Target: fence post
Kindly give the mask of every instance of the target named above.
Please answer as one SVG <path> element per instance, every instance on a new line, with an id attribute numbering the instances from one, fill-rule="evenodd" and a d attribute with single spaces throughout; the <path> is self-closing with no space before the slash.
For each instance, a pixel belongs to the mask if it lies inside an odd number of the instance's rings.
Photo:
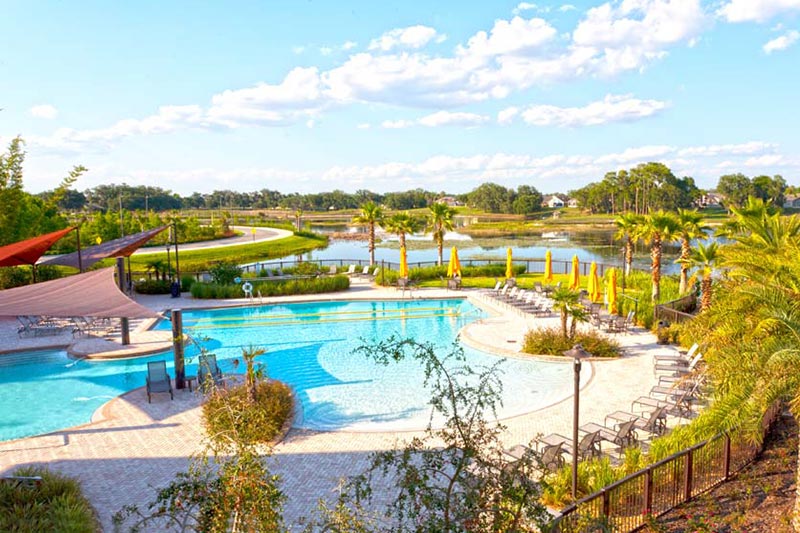
<path id="1" fill-rule="evenodd" d="M 691 498 L 692 485 L 693 471 L 693 455 L 694 449 L 689 449 L 685 457 L 684 474 L 684 502 L 689 501 Z"/>
<path id="2" fill-rule="evenodd" d="M 731 442 L 730 435 L 726 433 L 723 438 L 724 438 L 724 454 L 723 456 L 724 480 L 728 480 L 730 474 L 731 452 Z"/>
<path id="3" fill-rule="evenodd" d="M 602 496 L 602 511 L 603 517 L 607 522 L 610 518 L 610 497 L 608 492 L 605 488 L 601 490 Z"/>
<path id="4" fill-rule="evenodd" d="M 645 476 L 644 497 L 645 502 L 644 514 L 648 516 L 651 512 L 652 506 L 652 468 L 648 467 L 645 472 Z"/>

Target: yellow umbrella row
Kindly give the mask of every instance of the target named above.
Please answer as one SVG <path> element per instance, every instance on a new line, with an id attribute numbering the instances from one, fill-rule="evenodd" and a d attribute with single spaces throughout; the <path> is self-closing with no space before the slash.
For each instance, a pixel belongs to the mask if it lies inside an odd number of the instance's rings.
<path id="1" fill-rule="evenodd" d="M 450 261 L 449 259 L 447 274 L 448 278 L 456 276 L 461 277 L 461 268 L 456 247 L 454 245 L 451 250 Z"/>
<path id="2" fill-rule="evenodd" d="M 570 276 L 569 285 L 568 284 L 569 289 L 577 291 L 580 287 L 579 259 L 577 255 L 574 255 L 572 261 L 572 268 Z"/>
<path id="3" fill-rule="evenodd" d="M 600 297 L 601 291 L 600 281 L 599 280 L 597 270 L 597 265 L 595 261 L 592 261 L 590 268 L 589 279 L 587 287 L 587 291 L 589 295 L 590 300 L 594 302 L 598 301 Z"/>
<path id="4" fill-rule="evenodd" d="M 553 281 L 552 262 L 552 255 L 550 250 L 547 250 L 545 256 L 544 279 L 543 277 L 545 283 L 550 283 Z"/>
<path id="5" fill-rule="evenodd" d="M 505 274 L 506 278 L 513 278 L 512 252 L 512 248 L 508 246 L 507 251 L 507 259 L 506 270 Z"/>

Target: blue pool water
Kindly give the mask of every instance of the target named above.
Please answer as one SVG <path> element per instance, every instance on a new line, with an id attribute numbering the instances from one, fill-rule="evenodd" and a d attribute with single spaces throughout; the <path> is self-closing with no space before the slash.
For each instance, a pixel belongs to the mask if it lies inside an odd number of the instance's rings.
<path id="1" fill-rule="evenodd" d="M 202 342 L 206 349 L 216 354 L 223 372 L 243 371 L 243 363 L 234 369 L 234 359 L 241 361 L 242 349 L 251 346 L 266 348 L 266 353 L 256 359 L 265 366 L 269 376 L 292 385 L 299 403 L 295 426 L 319 430 L 393 431 L 423 428 L 429 419 L 430 409 L 419 363 L 409 360 L 381 367 L 355 351 L 359 345 L 393 335 L 434 343 L 444 354 L 463 326 L 484 316 L 481 310 L 462 299 L 372 302 L 323 302 L 193 311 L 184 312 L 184 331 Z M 48 432 L 88 422 L 93 412 L 110 398 L 143 385 L 147 360 L 166 359 L 172 375 L 171 352 L 144 358 L 110 361 L 70 361 L 64 352 L 50 351 L 0 356 L 0 439 L 4 440 Z M 528 412 L 566 398 L 571 392 L 571 366 L 563 364 L 511 358 L 502 365 L 504 387 L 501 419 Z M 466 347 L 467 362 L 473 366 L 492 365 L 498 358 Z M 187 348 L 187 374 L 195 373 L 197 348 Z M 164 330 L 172 327 L 166 320 L 156 327 Z"/>

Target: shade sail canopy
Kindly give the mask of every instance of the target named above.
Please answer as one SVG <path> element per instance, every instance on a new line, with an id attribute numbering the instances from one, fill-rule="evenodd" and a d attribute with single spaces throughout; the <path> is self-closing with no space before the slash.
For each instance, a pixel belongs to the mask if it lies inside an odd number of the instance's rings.
<path id="1" fill-rule="evenodd" d="M 50 248 L 55 243 L 75 228 L 70 227 L 64 229 L 8 245 L 0 247 L 0 266 L 10 266 L 31 265 L 35 264 L 42 254 Z"/>
<path id="2" fill-rule="evenodd" d="M 0 291 L 0 316 L 11 316 L 30 315 L 60 317 L 69 317 L 82 316 L 116 318 L 122 317 L 133 318 L 148 318 L 158 316 L 155 312 L 131 300 L 119 290 L 114 278 L 114 267 L 104 269 L 45 282 Z"/>
<path id="3" fill-rule="evenodd" d="M 41 264 L 68 266 L 77 269 L 81 268 L 85 269 L 104 259 L 114 257 L 126 257 L 130 255 L 159 233 L 165 230 L 167 225 L 85 248 L 80 251 L 81 262 L 77 252 L 47 259 Z"/>

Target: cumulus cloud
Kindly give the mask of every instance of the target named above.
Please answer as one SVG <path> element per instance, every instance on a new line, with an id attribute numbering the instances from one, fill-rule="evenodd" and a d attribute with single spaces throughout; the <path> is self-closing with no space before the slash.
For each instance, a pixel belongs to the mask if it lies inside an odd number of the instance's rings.
<path id="1" fill-rule="evenodd" d="M 777 15 L 794 11 L 800 11 L 800 0 L 730 0 L 722 5 L 717 12 L 718 15 L 724 18 L 729 22 L 763 22 L 768 20 Z"/>
<path id="2" fill-rule="evenodd" d="M 414 120 L 387 120 L 382 123 L 382 127 L 389 129 L 397 129 L 406 128 L 414 126 L 436 127 L 443 126 L 463 126 L 467 127 L 480 125 L 489 121 L 489 117 L 472 113 L 462 112 L 458 112 L 439 111 Z"/>
<path id="3" fill-rule="evenodd" d="M 632 121 L 655 115 L 667 107 L 667 102 L 655 100 L 643 100 L 635 98 L 630 95 L 607 95 L 603 100 L 592 102 L 582 107 L 559 107 L 551 105 L 535 105 L 527 108 L 521 112 L 522 119 L 528 124 L 536 126 L 548 126 L 569 127 L 592 126 L 615 122 Z M 501 111 L 498 115 L 498 123 L 509 123 L 518 112 L 518 108 L 512 107 Z"/>
<path id="4" fill-rule="evenodd" d="M 770 54 L 773 52 L 785 50 L 795 44 L 800 38 L 800 31 L 792 30 L 776 38 L 769 41 L 762 46 L 765 53 Z"/>
<path id="5" fill-rule="evenodd" d="M 466 47 L 459 47 L 459 52 L 462 56 L 482 58 L 504 55 L 517 55 L 532 51 L 553 39 L 558 31 L 542 18 L 534 18 L 527 20 L 517 16 L 510 20 L 496 20 L 491 32 L 479 31 L 468 40 Z"/>
<path id="6" fill-rule="evenodd" d="M 53 106 L 49 104 L 40 104 L 34 106 L 30 108 L 30 112 L 31 116 L 38 118 L 47 119 L 52 119 L 56 118 L 58 114 L 58 110 Z"/>
<path id="7" fill-rule="evenodd" d="M 431 40 L 436 39 L 440 42 L 446 37 L 441 35 L 433 28 L 422 25 L 416 25 L 403 28 L 396 28 L 385 33 L 378 38 L 371 41 L 368 47 L 369 50 L 380 50 L 385 52 L 397 48 L 407 48 L 416 49 L 421 48 L 428 44 Z"/>
<path id="8" fill-rule="evenodd" d="M 723 155 L 747 155 L 771 153 L 778 149 L 776 144 L 759 141 L 752 141 L 747 143 L 714 145 L 705 145 L 683 148 L 678 153 L 679 156 L 692 156 L 713 157 Z"/>
<path id="9" fill-rule="evenodd" d="M 529 10 L 535 10 L 540 9 L 538 5 L 534 3 L 524 2 L 520 2 L 511 12 L 516 15 Z"/>
<path id="10" fill-rule="evenodd" d="M 577 9 L 575 5 L 569 4 L 563 4 L 557 9 L 561 12 L 564 12 L 576 10 Z"/>

